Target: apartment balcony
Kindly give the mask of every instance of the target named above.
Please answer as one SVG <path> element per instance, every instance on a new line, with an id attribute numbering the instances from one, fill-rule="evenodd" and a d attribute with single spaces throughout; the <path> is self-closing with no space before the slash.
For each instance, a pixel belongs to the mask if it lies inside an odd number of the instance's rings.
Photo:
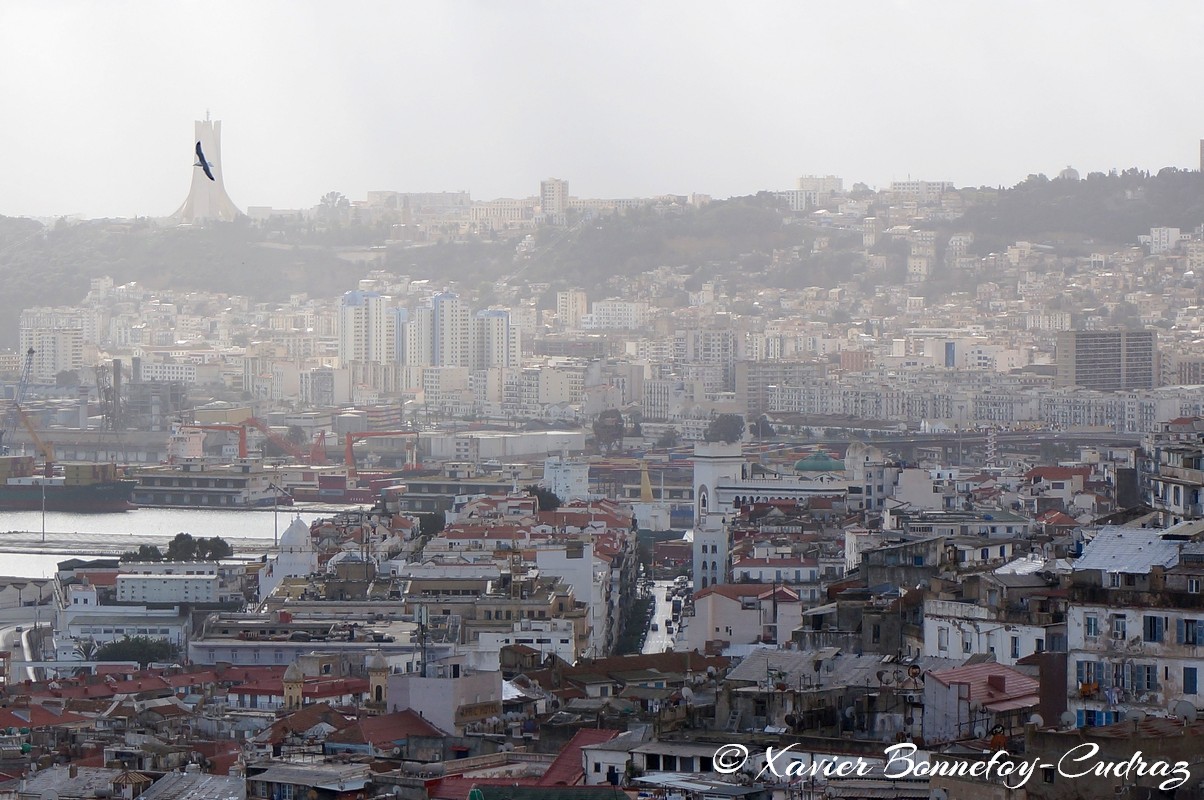
<path id="1" fill-rule="evenodd" d="M 1196 486 L 1204 485 L 1204 470 L 1192 468 L 1158 464 L 1157 469 L 1157 475 L 1161 480 Z"/>

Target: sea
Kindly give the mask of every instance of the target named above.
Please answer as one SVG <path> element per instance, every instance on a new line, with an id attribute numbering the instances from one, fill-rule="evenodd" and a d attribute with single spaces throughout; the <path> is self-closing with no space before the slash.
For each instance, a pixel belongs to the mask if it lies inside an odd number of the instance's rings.
<path id="1" fill-rule="evenodd" d="M 56 534 L 79 533 L 111 535 L 116 538 L 143 535 L 173 536 L 184 531 L 196 537 L 240 537 L 271 540 L 299 516 L 307 523 L 334 515 L 328 508 L 320 512 L 296 507 L 282 508 L 277 511 L 271 509 L 257 510 L 158 509 L 146 508 L 116 513 L 91 514 L 60 512 L 46 512 L 44 524 L 41 511 L 0 511 L 0 532 L 16 531 L 41 532 L 44 528 L 48 544 L 55 542 Z M 70 558 L 61 554 L 5 553 L 0 549 L 0 575 L 27 578 L 45 578 L 54 576 L 59 562 Z M 81 552 L 80 557 L 95 555 Z"/>

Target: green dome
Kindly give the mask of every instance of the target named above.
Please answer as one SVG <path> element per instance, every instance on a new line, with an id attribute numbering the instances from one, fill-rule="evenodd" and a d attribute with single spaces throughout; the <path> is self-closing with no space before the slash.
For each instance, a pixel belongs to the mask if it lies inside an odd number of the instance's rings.
<path id="1" fill-rule="evenodd" d="M 817 452 L 797 461 L 794 466 L 794 471 L 801 472 L 843 471 L 845 466 L 843 461 L 834 458 L 827 453 Z"/>

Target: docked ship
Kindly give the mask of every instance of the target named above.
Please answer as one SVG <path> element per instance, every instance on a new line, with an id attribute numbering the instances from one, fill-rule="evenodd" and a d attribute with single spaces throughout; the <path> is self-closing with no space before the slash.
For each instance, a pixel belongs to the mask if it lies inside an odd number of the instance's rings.
<path id="1" fill-rule="evenodd" d="M 264 468 L 261 462 L 250 459 L 239 459 L 227 464 L 212 464 L 201 458 L 186 458 L 178 463 L 137 469 L 131 473 L 136 482 L 133 492 L 134 503 L 140 507 L 248 509 L 292 504 L 292 498 L 272 482 L 272 473 Z"/>
<path id="2" fill-rule="evenodd" d="M 33 456 L 0 456 L 0 510 L 37 510 L 92 513 L 119 512 L 134 508 L 131 499 L 136 482 L 120 477 L 117 466 L 111 463 L 66 463 L 55 465 L 52 475 L 38 474 Z"/>

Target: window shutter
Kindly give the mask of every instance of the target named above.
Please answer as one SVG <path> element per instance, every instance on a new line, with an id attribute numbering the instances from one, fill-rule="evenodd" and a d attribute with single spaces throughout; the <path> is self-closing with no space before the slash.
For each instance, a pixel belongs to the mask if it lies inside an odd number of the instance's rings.
<path id="1" fill-rule="evenodd" d="M 1184 643 L 1185 639 L 1185 624 L 1183 618 L 1178 618 L 1176 621 L 1176 642 L 1180 644 Z"/>

